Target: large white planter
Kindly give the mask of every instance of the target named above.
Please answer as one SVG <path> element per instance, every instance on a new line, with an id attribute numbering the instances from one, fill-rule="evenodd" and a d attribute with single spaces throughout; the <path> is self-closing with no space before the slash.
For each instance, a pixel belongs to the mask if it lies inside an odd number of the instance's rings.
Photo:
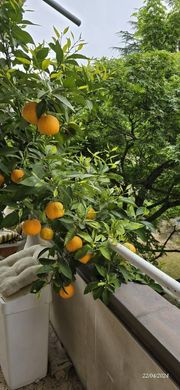
<path id="1" fill-rule="evenodd" d="M 27 293 L 29 294 L 22 295 L 22 293 L 17 296 L 6 299 L 0 297 L 0 364 L 9 389 L 14 390 L 38 380 L 46 376 L 47 371 L 48 351 L 48 338 L 49 316 L 49 309 L 51 298 L 51 290 L 49 286 L 46 286 L 41 292 L 40 298 L 33 294 Z"/>

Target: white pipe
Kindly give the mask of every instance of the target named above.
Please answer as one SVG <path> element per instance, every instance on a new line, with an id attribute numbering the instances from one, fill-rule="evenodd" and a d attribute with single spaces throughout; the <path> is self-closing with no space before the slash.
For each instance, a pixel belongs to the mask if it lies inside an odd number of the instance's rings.
<path id="1" fill-rule="evenodd" d="M 59 4 L 53 0 L 42 0 L 46 3 L 59 12 L 74 23 L 78 26 L 82 25 L 81 24 L 80 18 L 79 20 L 75 15 L 74 15 L 68 11 L 63 7 Z"/>
<path id="2" fill-rule="evenodd" d="M 132 251 L 120 244 L 115 245 L 111 244 L 112 249 L 119 254 L 133 265 L 139 269 L 158 283 L 163 287 L 171 292 L 176 298 L 180 299 L 180 283 L 175 280 L 168 275 L 163 272 L 147 261 L 142 258 L 138 255 L 132 252 Z"/>

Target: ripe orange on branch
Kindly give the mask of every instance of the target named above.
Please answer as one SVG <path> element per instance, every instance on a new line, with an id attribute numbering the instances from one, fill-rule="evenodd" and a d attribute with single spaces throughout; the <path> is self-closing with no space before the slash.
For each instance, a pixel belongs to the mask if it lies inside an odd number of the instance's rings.
<path id="1" fill-rule="evenodd" d="M 71 240 L 67 242 L 66 246 L 65 246 L 68 252 L 73 252 L 77 251 L 77 250 L 82 248 L 83 244 L 83 243 L 82 239 L 78 236 L 74 236 Z"/>
<path id="2" fill-rule="evenodd" d="M 51 220 L 53 220 L 64 216 L 64 207 L 62 203 L 60 202 L 53 201 L 48 203 L 45 209 L 46 216 Z"/>
<path id="3" fill-rule="evenodd" d="M 27 102 L 24 106 L 21 113 L 23 118 L 28 122 L 32 124 L 37 125 L 38 119 L 36 110 L 37 108 L 37 103 L 35 102 Z"/>
<path id="4" fill-rule="evenodd" d="M 40 235 L 42 239 L 47 240 L 52 240 L 54 235 L 54 231 L 49 227 L 43 227 L 41 230 Z"/>
<path id="5" fill-rule="evenodd" d="M 74 295 L 75 291 L 75 288 L 73 284 L 69 284 L 69 285 L 64 287 L 64 290 L 62 287 L 59 292 L 59 296 L 65 299 L 69 299 L 70 298 Z"/>
<path id="6" fill-rule="evenodd" d="M 5 180 L 5 178 L 0 172 L 0 187 L 4 184 Z"/>
<path id="7" fill-rule="evenodd" d="M 87 219 L 91 219 L 92 220 L 96 218 L 96 211 L 91 207 L 90 207 L 87 212 L 86 217 Z"/>
<path id="8" fill-rule="evenodd" d="M 58 133 L 60 129 L 60 124 L 58 120 L 55 116 L 51 115 L 49 115 L 43 114 L 39 119 L 37 124 L 38 128 L 38 131 L 42 134 L 44 134 L 50 136 L 54 135 Z"/>
<path id="9" fill-rule="evenodd" d="M 81 258 L 78 260 L 82 263 L 85 264 L 89 262 L 93 256 L 93 254 L 92 253 L 88 253 Z"/>
<path id="10" fill-rule="evenodd" d="M 134 253 L 138 252 L 137 251 L 134 245 L 128 242 L 125 242 L 123 245 Z"/>
<path id="11" fill-rule="evenodd" d="M 39 220 L 37 219 L 31 219 L 24 221 L 24 222 L 22 226 L 22 229 L 23 233 L 27 235 L 31 235 L 33 236 L 39 234 L 41 230 L 41 224 Z"/>
<path id="12" fill-rule="evenodd" d="M 11 180 L 15 183 L 17 183 L 24 177 L 25 173 L 23 169 L 14 169 L 11 173 Z"/>

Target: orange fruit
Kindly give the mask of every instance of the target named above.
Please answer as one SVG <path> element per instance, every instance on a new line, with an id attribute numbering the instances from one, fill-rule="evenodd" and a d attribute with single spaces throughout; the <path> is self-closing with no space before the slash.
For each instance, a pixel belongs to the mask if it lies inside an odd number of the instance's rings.
<path id="1" fill-rule="evenodd" d="M 3 186 L 3 185 L 5 181 L 5 177 L 0 173 L 0 187 Z"/>
<path id="2" fill-rule="evenodd" d="M 32 124 L 37 125 L 38 119 L 36 111 L 37 107 L 37 103 L 35 102 L 27 102 L 24 106 L 21 113 L 22 117 L 28 122 Z"/>
<path id="3" fill-rule="evenodd" d="M 58 133 L 60 129 L 60 124 L 58 120 L 55 116 L 43 114 L 39 119 L 37 124 L 38 128 L 38 131 L 42 134 L 48 135 L 49 136 L 54 135 Z"/>
<path id="4" fill-rule="evenodd" d="M 47 240 L 52 240 L 54 235 L 54 231 L 49 227 L 43 227 L 41 230 L 40 235 L 42 239 Z"/>
<path id="5" fill-rule="evenodd" d="M 128 242 L 125 242 L 123 245 L 134 253 L 138 252 L 137 251 L 134 245 Z"/>
<path id="6" fill-rule="evenodd" d="M 22 226 L 22 229 L 23 233 L 27 235 L 31 235 L 33 236 L 39 234 L 41 230 L 41 224 L 39 220 L 37 219 L 31 219 L 24 221 L 24 222 Z"/>
<path id="7" fill-rule="evenodd" d="M 69 299 L 70 298 L 74 295 L 75 291 L 75 288 L 73 284 L 69 284 L 69 285 L 64 287 L 64 290 L 62 287 L 59 291 L 59 296 L 65 299 Z"/>
<path id="8" fill-rule="evenodd" d="M 82 239 L 78 236 L 74 236 L 66 245 L 67 246 L 65 246 L 68 252 L 74 252 L 81 248 L 82 248 L 83 244 L 83 243 Z"/>
<path id="9" fill-rule="evenodd" d="M 11 173 L 11 180 L 15 183 L 17 183 L 24 177 L 25 173 L 23 169 L 14 169 Z"/>
<path id="10" fill-rule="evenodd" d="M 92 220 L 96 218 L 96 211 L 91 207 L 90 207 L 87 212 L 86 217 L 87 219 L 91 219 Z"/>
<path id="11" fill-rule="evenodd" d="M 78 260 L 82 263 L 85 264 L 89 262 L 93 256 L 93 254 L 92 253 L 88 253 L 81 258 Z"/>
<path id="12" fill-rule="evenodd" d="M 62 203 L 60 202 L 53 201 L 48 203 L 45 209 L 46 216 L 51 220 L 53 220 L 64 216 L 64 207 Z"/>

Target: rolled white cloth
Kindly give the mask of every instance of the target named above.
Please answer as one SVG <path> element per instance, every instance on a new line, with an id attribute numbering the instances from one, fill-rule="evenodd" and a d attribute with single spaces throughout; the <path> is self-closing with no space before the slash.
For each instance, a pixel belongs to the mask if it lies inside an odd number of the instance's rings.
<path id="1" fill-rule="evenodd" d="M 4 296 L 4 297 L 8 297 L 16 293 L 23 288 L 29 285 L 37 279 L 37 272 L 41 266 L 38 260 L 38 256 L 42 249 L 46 248 L 48 249 L 52 244 L 48 242 L 43 240 L 38 236 L 33 237 L 28 237 L 25 245 L 24 249 L 8 257 L 0 262 L 0 294 Z"/>

